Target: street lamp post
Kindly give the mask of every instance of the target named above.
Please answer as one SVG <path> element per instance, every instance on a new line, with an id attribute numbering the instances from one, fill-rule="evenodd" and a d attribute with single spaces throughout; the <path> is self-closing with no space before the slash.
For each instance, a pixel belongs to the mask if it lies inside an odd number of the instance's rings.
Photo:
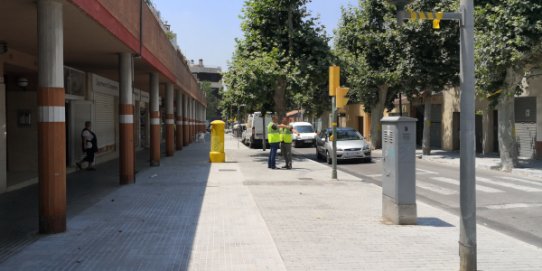
<path id="1" fill-rule="evenodd" d="M 459 20 L 461 30 L 460 43 L 460 81 L 461 95 L 460 106 L 461 110 L 460 123 L 461 128 L 460 135 L 460 214 L 460 238 L 459 242 L 460 270 L 465 271 L 477 270 L 476 214 L 475 166 L 475 95 L 474 91 L 475 87 L 474 64 L 474 18 L 473 13 L 474 9 L 473 0 L 460 0 L 460 13 L 444 13 L 441 20 Z M 400 22 L 408 18 L 404 8 L 411 0 L 388 0 L 397 6 L 398 13 L 397 17 Z"/>

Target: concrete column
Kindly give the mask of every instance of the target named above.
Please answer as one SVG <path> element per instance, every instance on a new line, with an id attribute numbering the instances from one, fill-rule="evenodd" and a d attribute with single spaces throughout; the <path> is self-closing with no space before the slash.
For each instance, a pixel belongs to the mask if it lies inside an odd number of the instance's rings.
<path id="1" fill-rule="evenodd" d="M 188 102 L 187 100 L 188 106 L 188 113 L 187 117 L 188 123 L 188 143 L 191 144 L 192 142 L 192 104 L 191 100 L 192 101 L 191 97 L 188 97 Z"/>
<path id="2" fill-rule="evenodd" d="M 187 95 L 183 95 L 183 146 L 185 146 L 189 145 L 189 126 L 188 109 L 188 97 Z"/>
<path id="3" fill-rule="evenodd" d="M 0 58 L 0 194 L 6 192 L 7 188 L 7 144 L 6 114 L 6 90 L 4 82 L 3 62 L 1 60 L 1 55 Z"/>
<path id="4" fill-rule="evenodd" d="M 160 166 L 160 158 L 161 128 L 161 124 L 159 106 L 159 77 L 158 73 L 153 72 L 150 76 L 150 122 L 151 126 L 150 145 L 150 166 Z"/>
<path id="5" fill-rule="evenodd" d="M 66 228 L 66 149 L 64 79 L 63 68 L 64 64 L 63 51 L 63 8 L 61 3 L 53 0 L 39 0 L 37 4 L 38 14 L 38 106 L 38 141 L 39 193 L 39 232 L 47 234 L 64 232 Z"/>
<path id="6" fill-rule="evenodd" d="M 183 108 L 182 100 L 183 102 L 182 96 L 183 96 L 181 90 L 177 90 L 175 94 L 176 94 L 176 131 L 176 137 L 175 135 L 176 141 L 176 149 L 178 150 L 182 150 L 183 144 L 183 116 L 182 112 Z"/>
<path id="7" fill-rule="evenodd" d="M 201 117 L 200 115 L 201 126 L 202 132 L 205 133 L 205 122 L 206 118 L 205 107 L 202 105 L 200 105 L 200 111 Z"/>
<path id="8" fill-rule="evenodd" d="M 120 94 L 119 103 L 119 135 L 120 155 L 119 159 L 120 165 L 120 185 L 134 183 L 135 171 L 134 129 L 134 112 L 132 78 L 132 53 L 121 53 L 119 56 Z"/>
<path id="9" fill-rule="evenodd" d="M 166 156 L 173 156 L 175 151 L 174 132 L 174 128 L 175 123 L 174 118 L 174 92 L 175 92 L 173 84 L 169 83 L 166 86 L 166 121 L 165 119 L 166 125 Z"/>
<path id="10" fill-rule="evenodd" d="M 537 125 L 536 146 L 535 144 L 536 152 L 536 156 L 538 160 L 542 160 L 542 90 L 538 90 L 536 106 L 537 108 L 537 117 L 536 119 Z"/>
<path id="11" fill-rule="evenodd" d="M 194 99 L 191 98 L 190 101 L 190 110 L 191 134 L 190 141 L 193 142 L 194 142 L 195 136 L 195 103 Z"/>
<path id="12" fill-rule="evenodd" d="M 199 106 L 195 99 L 194 101 L 194 126 L 195 128 L 194 135 L 197 135 L 199 132 Z"/>

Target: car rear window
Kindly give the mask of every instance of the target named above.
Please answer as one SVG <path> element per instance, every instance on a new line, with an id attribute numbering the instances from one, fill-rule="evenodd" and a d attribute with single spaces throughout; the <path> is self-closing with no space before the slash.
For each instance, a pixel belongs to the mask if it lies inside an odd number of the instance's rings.
<path id="1" fill-rule="evenodd" d="M 337 141 L 359 140 L 362 140 L 363 138 L 360 133 L 354 130 L 346 129 L 338 129 L 337 132 Z M 332 133 L 332 130 L 328 130 L 328 135 L 329 137 Z"/>
<path id="2" fill-rule="evenodd" d="M 300 133 L 314 133 L 314 130 L 312 126 L 306 125 L 303 125 L 299 126 L 295 126 L 295 129 Z"/>

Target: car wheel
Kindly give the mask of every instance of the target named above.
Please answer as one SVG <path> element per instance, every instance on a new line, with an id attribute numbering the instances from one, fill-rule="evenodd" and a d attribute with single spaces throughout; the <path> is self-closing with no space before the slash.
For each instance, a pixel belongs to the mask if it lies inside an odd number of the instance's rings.
<path id="1" fill-rule="evenodd" d="M 365 158 L 364 161 L 366 163 L 371 163 L 372 162 L 372 158 L 368 157 L 370 158 Z"/>
<path id="2" fill-rule="evenodd" d="M 332 158 L 330 156 L 328 151 L 326 151 L 326 161 L 328 164 L 332 164 Z"/>

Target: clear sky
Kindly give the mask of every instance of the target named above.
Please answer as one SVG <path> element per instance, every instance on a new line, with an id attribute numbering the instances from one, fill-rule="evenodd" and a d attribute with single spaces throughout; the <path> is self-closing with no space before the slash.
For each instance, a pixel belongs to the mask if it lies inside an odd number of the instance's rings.
<path id="1" fill-rule="evenodd" d="M 201 58 L 206 66 L 219 66 L 225 70 L 234 50 L 235 38 L 242 37 L 239 17 L 245 0 L 153 0 L 154 5 L 160 11 L 161 17 L 171 25 L 171 29 L 177 34 L 178 43 L 183 53 L 187 58 L 196 61 Z M 325 26 L 329 36 L 332 36 L 333 30 L 337 26 L 340 16 L 340 7 L 350 4 L 356 5 L 358 0 L 312 0 L 309 8 L 315 15 L 319 15 L 321 23 Z"/>

